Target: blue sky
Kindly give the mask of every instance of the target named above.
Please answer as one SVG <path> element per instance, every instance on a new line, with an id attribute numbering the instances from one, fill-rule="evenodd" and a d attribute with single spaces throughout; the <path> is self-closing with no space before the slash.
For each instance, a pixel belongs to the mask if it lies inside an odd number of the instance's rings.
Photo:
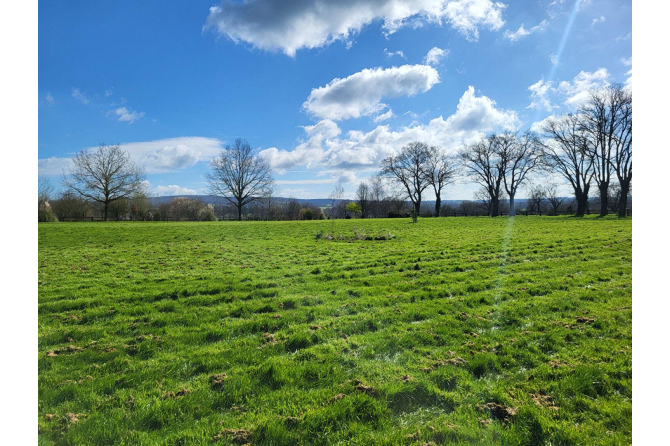
<path id="1" fill-rule="evenodd" d="M 339 182 L 351 197 L 358 184 L 378 171 L 380 160 L 415 139 L 453 151 L 491 131 L 536 129 L 547 116 L 577 109 L 589 89 L 618 82 L 632 86 L 632 1 L 543 0 L 502 3 L 485 0 L 344 0 L 337 2 L 302 0 L 229 2 L 205 1 L 175 2 L 141 1 L 93 2 L 73 1 L 38 2 L 38 173 L 57 185 L 74 152 L 104 144 L 121 144 L 146 171 L 150 194 L 161 195 L 206 193 L 209 160 L 237 137 L 244 137 L 275 167 L 278 195 L 325 199 Z M 476 186 L 465 181 L 450 188 L 442 199 L 471 199 Z"/>

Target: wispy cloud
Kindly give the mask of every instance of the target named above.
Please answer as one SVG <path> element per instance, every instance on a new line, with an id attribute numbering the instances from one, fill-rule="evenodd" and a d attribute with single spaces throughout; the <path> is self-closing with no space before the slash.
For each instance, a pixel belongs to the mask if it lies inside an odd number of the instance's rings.
<path id="1" fill-rule="evenodd" d="M 393 52 L 390 51 L 386 48 L 384 48 L 383 52 L 386 58 L 390 58 L 395 56 L 400 57 L 406 60 L 407 58 L 402 50 L 400 50 Z"/>
<path id="2" fill-rule="evenodd" d="M 176 185 L 161 186 L 153 187 L 153 193 L 159 196 L 166 196 L 197 195 L 198 193 L 195 189 L 191 189 L 186 187 L 183 187 Z"/>
<path id="3" fill-rule="evenodd" d="M 55 99 L 53 97 L 50 93 L 47 93 L 45 97 L 46 102 L 50 103 L 48 104 L 53 104 L 55 103 Z"/>
<path id="4" fill-rule="evenodd" d="M 593 19 L 591 25 L 592 27 L 600 23 L 602 23 L 606 20 L 604 16 L 601 16 L 601 17 Z"/>
<path id="5" fill-rule="evenodd" d="M 503 35 L 506 38 L 513 42 L 515 42 L 524 37 L 534 33 L 543 31 L 547 27 L 549 23 L 547 20 L 543 20 L 541 23 L 527 30 L 523 24 L 515 31 L 506 30 Z"/>
<path id="6" fill-rule="evenodd" d="M 90 103 L 90 99 L 83 93 L 78 89 L 73 87 L 72 92 L 72 97 L 78 100 L 84 104 L 88 104 Z"/>

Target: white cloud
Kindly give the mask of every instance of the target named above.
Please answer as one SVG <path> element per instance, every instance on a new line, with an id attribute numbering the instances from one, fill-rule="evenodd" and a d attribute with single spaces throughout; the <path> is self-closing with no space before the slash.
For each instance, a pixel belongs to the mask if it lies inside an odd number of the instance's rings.
<path id="1" fill-rule="evenodd" d="M 623 36 L 619 36 L 615 39 L 616 41 L 617 42 L 631 40 L 632 38 L 632 32 L 629 32 L 629 33 Z"/>
<path id="2" fill-rule="evenodd" d="M 550 60 L 553 65 L 558 65 L 559 61 L 559 56 L 553 53 L 552 52 L 549 56 Z"/>
<path id="3" fill-rule="evenodd" d="M 631 68 L 626 74 L 626 76 L 628 76 L 624 84 L 624 87 L 628 89 L 628 90 L 632 92 L 632 79 L 633 71 Z"/>
<path id="4" fill-rule="evenodd" d="M 388 106 L 380 101 L 384 98 L 390 98 L 415 95 L 430 90 L 439 80 L 439 74 L 434 68 L 427 65 L 404 65 L 399 67 L 365 69 L 343 79 L 337 78 L 333 80 L 324 87 L 313 89 L 307 99 L 303 104 L 303 108 L 311 114 L 319 118 L 338 120 L 368 116 L 379 112 Z"/>
<path id="5" fill-rule="evenodd" d="M 620 60 L 621 63 L 626 66 L 632 66 L 632 57 L 626 58 L 622 57 Z"/>
<path id="6" fill-rule="evenodd" d="M 596 25 L 597 24 L 602 23 L 605 21 L 605 17 L 603 16 L 599 17 L 601 18 L 594 18 L 592 21 L 591 25 L 592 27 Z"/>
<path id="7" fill-rule="evenodd" d="M 132 124 L 137 120 L 143 117 L 146 114 L 143 112 L 138 112 L 126 107 L 120 107 L 112 111 L 114 115 L 115 114 L 120 122 L 127 122 Z"/>
<path id="8" fill-rule="evenodd" d="M 501 14 L 506 5 L 488 0 L 284 0 L 280 2 L 273 0 L 249 0 L 242 2 L 223 0 L 219 6 L 211 7 L 204 28 L 215 28 L 219 34 L 227 36 L 235 42 L 247 42 L 262 50 L 280 50 L 293 58 L 297 50 L 323 47 L 337 41 L 351 42 L 351 37 L 376 20 L 381 21 L 385 33 L 390 35 L 405 25 L 420 26 L 426 23 L 442 25 L 446 23 L 470 40 L 477 41 L 480 27 L 497 31 L 505 24 Z"/>
<path id="9" fill-rule="evenodd" d="M 393 52 L 387 50 L 389 49 L 385 48 L 384 48 L 383 52 L 386 58 L 390 58 L 394 56 L 396 56 L 400 57 L 404 59 L 408 59 L 407 58 L 402 50 L 400 50 Z"/>
<path id="10" fill-rule="evenodd" d="M 198 195 L 196 190 L 183 187 L 176 185 L 169 185 L 167 186 L 157 186 L 153 189 L 153 193 L 157 196 L 165 196 Z"/>
<path id="11" fill-rule="evenodd" d="M 51 104 L 55 103 L 55 99 L 53 97 L 50 93 L 47 93 L 45 97 L 45 100 L 50 104 Z"/>
<path id="12" fill-rule="evenodd" d="M 539 109 L 543 110 L 550 111 L 558 106 L 551 105 L 551 102 L 547 96 L 552 86 L 552 82 L 546 82 L 543 80 L 541 80 L 528 87 L 528 89 L 531 93 L 531 97 L 532 99 L 531 104 L 526 108 L 533 109 Z"/>
<path id="13" fill-rule="evenodd" d="M 78 89 L 73 87 L 72 92 L 72 97 L 78 100 L 84 104 L 89 104 L 90 101 L 89 98 Z"/>
<path id="14" fill-rule="evenodd" d="M 610 75 L 607 69 L 600 68 L 594 72 L 588 72 L 582 71 L 570 82 L 564 81 L 559 83 L 558 87 L 558 91 L 567 97 L 564 103 L 575 108 L 589 100 L 591 90 L 601 88 L 609 85 L 608 79 Z"/>
<path id="15" fill-rule="evenodd" d="M 38 159 L 38 172 L 39 176 L 59 176 L 63 173 L 68 171 L 70 167 L 71 163 L 71 158 L 67 158 L 49 157 L 51 158 Z"/>
<path id="16" fill-rule="evenodd" d="M 533 27 L 528 30 L 525 29 L 523 24 L 515 31 L 506 30 L 504 33 L 504 37 L 514 42 L 518 41 L 521 38 L 536 32 L 543 31 L 547 27 L 549 23 L 547 20 L 543 20 L 541 23 Z"/>
<path id="17" fill-rule="evenodd" d="M 175 172 L 192 166 L 199 162 L 208 162 L 219 153 L 223 145 L 218 139 L 202 137 L 179 137 L 167 139 L 141 142 L 120 143 L 119 146 L 129 154 L 132 161 L 144 168 L 147 174 Z M 71 162 L 71 158 L 60 158 L 52 157 L 38 160 L 38 171 L 40 175 L 60 175 L 63 171 L 67 172 Z M 98 147 L 91 147 L 86 150 L 96 149 Z"/>
<path id="18" fill-rule="evenodd" d="M 386 112 L 375 117 L 373 120 L 374 123 L 378 123 L 392 118 L 396 116 L 395 115 L 392 110 L 392 109 L 389 108 Z"/>
<path id="19" fill-rule="evenodd" d="M 432 47 L 434 48 L 430 49 L 424 59 L 424 63 L 428 65 L 435 65 L 439 64 L 440 60 L 449 55 L 450 50 L 447 50 L 436 47 Z"/>
<path id="20" fill-rule="evenodd" d="M 356 178 L 356 172 L 378 170 L 381 159 L 389 154 L 393 153 L 410 142 L 418 140 L 428 144 L 441 146 L 452 151 L 459 149 L 463 143 L 471 142 L 488 132 L 501 129 L 512 130 L 518 128 L 520 121 L 514 111 L 497 109 L 495 101 L 485 96 L 476 96 L 474 88 L 469 86 L 460 99 L 455 112 L 445 119 L 441 116 L 433 119 L 427 124 L 415 124 L 394 130 L 388 125 L 380 125 L 368 132 L 354 130 L 350 131 L 343 137 L 337 124 L 331 120 L 323 120 L 313 126 L 305 127 L 306 137 L 295 149 L 289 151 L 273 147 L 260 152 L 280 174 L 291 168 L 304 165 L 310 168 L 322 168 L 321 173 L 337 177 L 339 181 L 351 181 Z"/>

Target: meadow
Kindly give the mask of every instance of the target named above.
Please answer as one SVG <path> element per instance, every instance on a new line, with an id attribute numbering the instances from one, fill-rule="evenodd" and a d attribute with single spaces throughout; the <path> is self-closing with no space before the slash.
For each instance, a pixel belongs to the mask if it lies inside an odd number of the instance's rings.
<path id="1" fill-rule="evenodd" d="M 38 424 L 40 445 L 199 445 L 402 444 L 615 445 L 632 443 L 632 220 L 611 218 L 521 217 L 511 218 L 454 218 L 420 219 L 417 225 L 402 219 L 280 222 L 170 222 L 60 223 L 39 225 L 38 281 L 39 379 Z"/>

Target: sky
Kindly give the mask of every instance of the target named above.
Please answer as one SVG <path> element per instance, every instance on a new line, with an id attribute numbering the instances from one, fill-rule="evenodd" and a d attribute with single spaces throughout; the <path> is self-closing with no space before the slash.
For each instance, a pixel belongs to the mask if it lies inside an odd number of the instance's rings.
<path id="1" fill-rule="evenodd" d="M 592 89 L 619 82 L 632 89 L 632 0 L 539 0 L 502 3 L 488 0 L 303 0 L 191 1 L 187 2 L 135 1 L 95 2 L 58 0 L 38 3 L 38 173 L 58 188 L 74 153 L 104 144 L 120 144 L 146 172 L 148 192 L 157 196 L 207 193 L 210 160 L 237 137 L 245 138 L 273 167 L 278 195 L 299 198 L 327 198 L 339 182 L 351 198 L 359 184 L 379 172 L 380 161 L 412 141 L 423 141 L 453 153 L 490 132 L 538 130 L 546 117 L 576 110 Z M 477 187 L 469 180 L 449 187 L 442 199 L 472 199 Z"/>

